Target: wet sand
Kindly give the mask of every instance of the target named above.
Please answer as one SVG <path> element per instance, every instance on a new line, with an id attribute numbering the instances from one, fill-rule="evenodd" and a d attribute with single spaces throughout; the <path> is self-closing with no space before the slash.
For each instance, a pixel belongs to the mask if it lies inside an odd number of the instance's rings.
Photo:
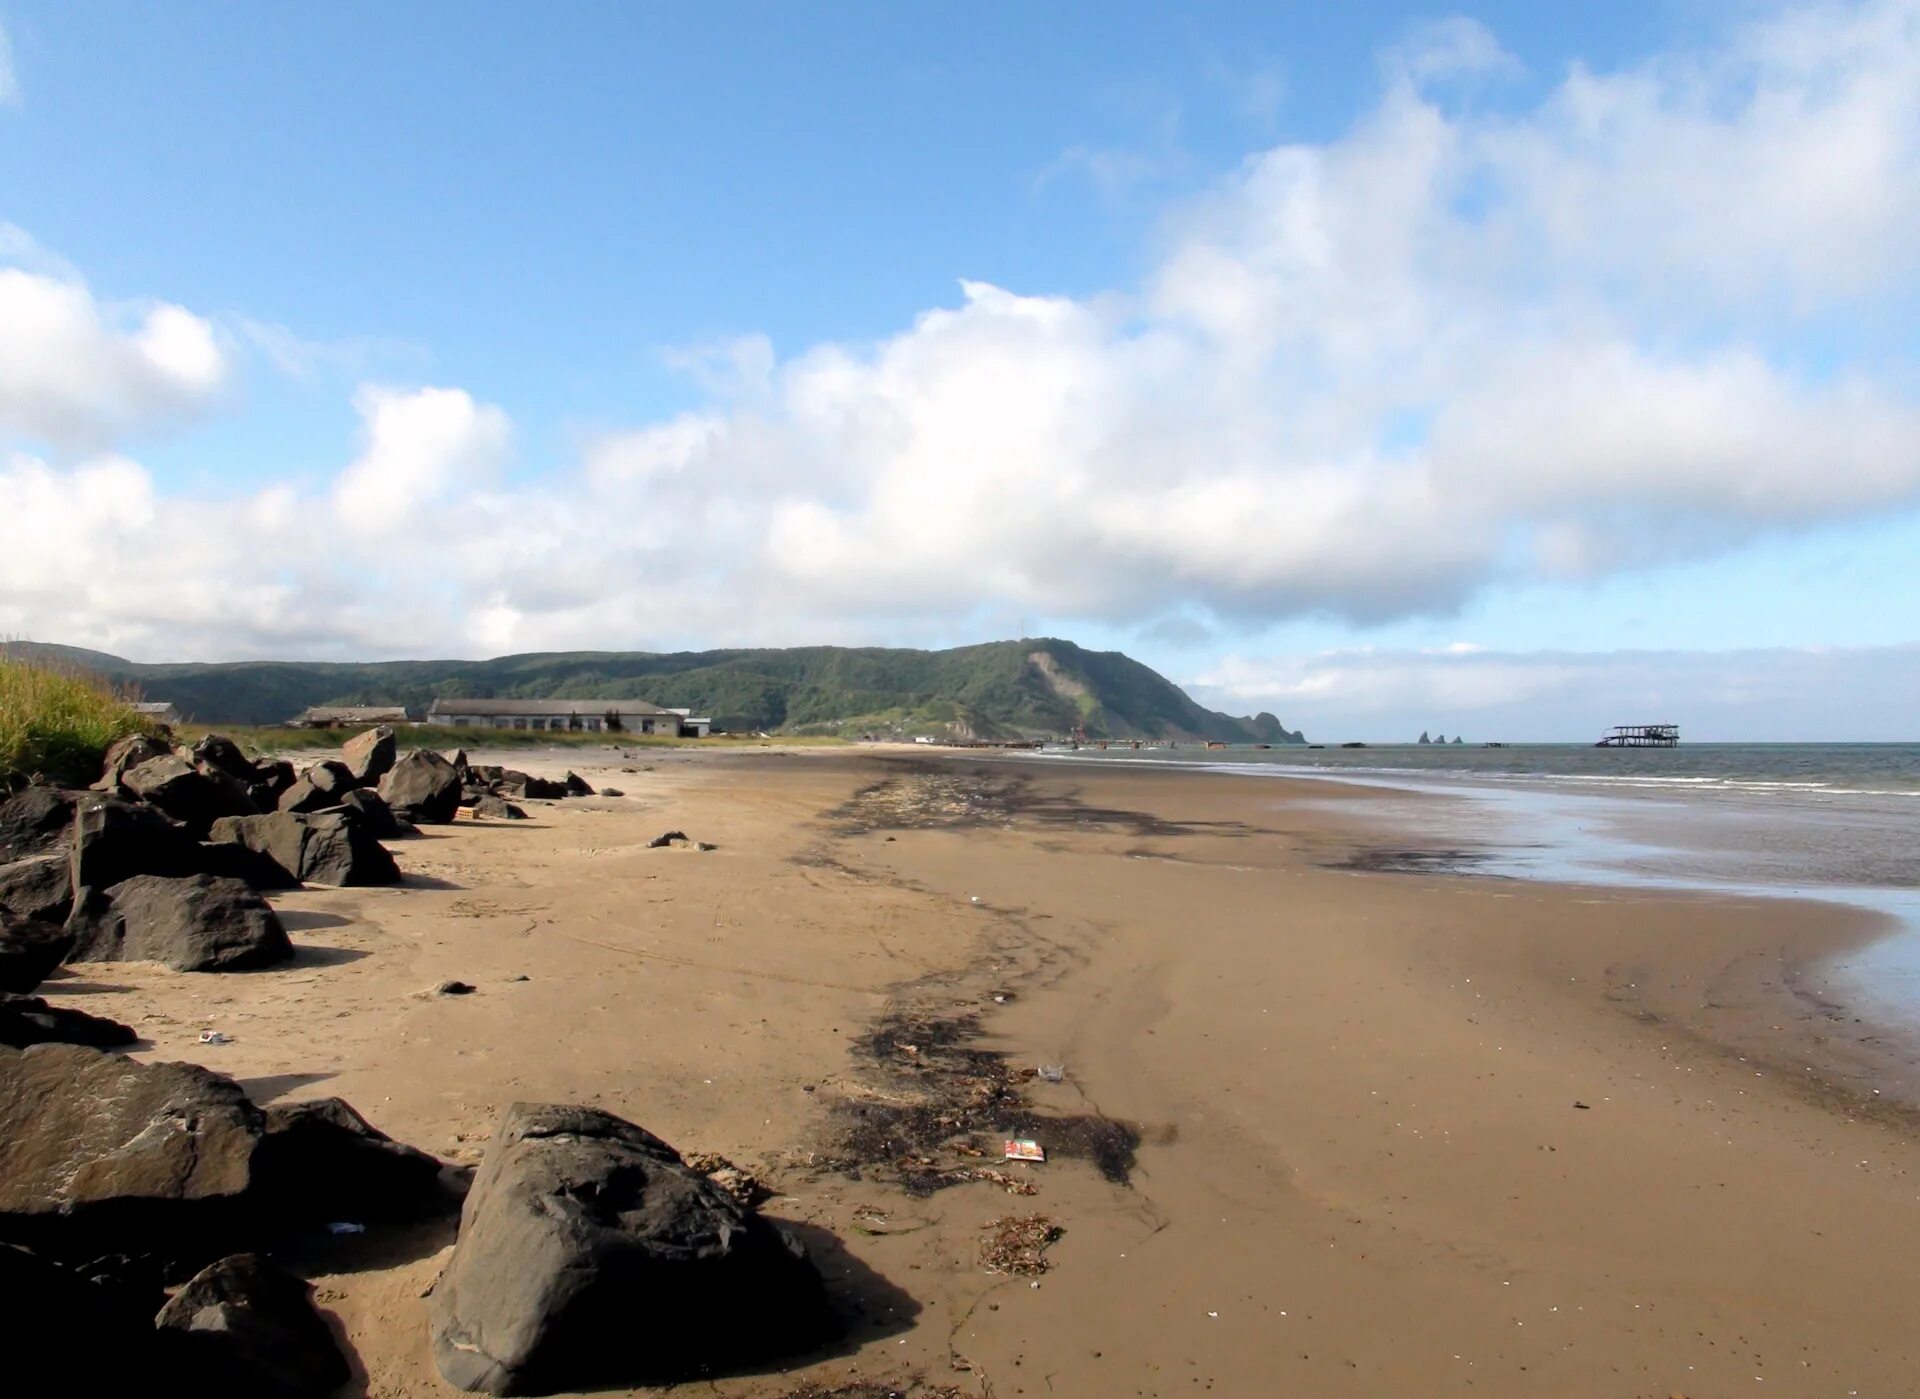
<path id="1" fill-rule="evenodd" d="M 303 951 L 292 969 L 213 978 L 107 965 L 47 985 L 48 996 L 135 1023 L 152 1040 L 142 1057 L 192 1059 L 241 1078 L 259 1098 L 343 1095 L 382 1129 L 451 1160 L 478 1161 L 499 1110 L 515 1098 L 590 1102 L 754 1170 L 778 1192 L 763 1210 L 800 1228 L 852 1325 L 846 1344 L 783 1373 L 720 1377 L 703 1392 L 765 1398 L 863 1383 L 963 1395 L 1907 1394 L 1920 1365 L 1911 1312 L 1920 1272 L 1911 1050 L 1825 995 L 1819 961 L 1877 933 L 1867 917 L 1823 904 L 1540 885 L 1451 874 L 1370 822 L 1355 789 L 1314 782 L 897 755 L 670 753 L 594 769 L 579 752 L 517 762 L 543 774 L 569 765 L 629 796 L 530 806 L 525 824 L 459 824 L 395 846 L 409 888 L 305 891 L 275 899 Z M 316 1240 L 298 1257 L 357 1356 L 356 1394 L 450 1395 L 431 1367 L 422 1299 L 452 1242 L 451 1221 L 394 1236 Z M 981 1240 L 996 1220 L 1037 1214 L 1063 1230 L 1038 1277 L 985 1272 Z M 1051 1148 L 1045 1166 L 998 1161 L 1002 1124 Z M 645 850 L 670 827 L 718 850 Z M 974 1128 L 990 1157 L 969 1157 L 938 1138 Z M 425 994 L 446 977 L 474 983 L 470 997 Z M 1060 1084 L 1027 1075 L 1041 1063 L 1066 1067 Z"/>

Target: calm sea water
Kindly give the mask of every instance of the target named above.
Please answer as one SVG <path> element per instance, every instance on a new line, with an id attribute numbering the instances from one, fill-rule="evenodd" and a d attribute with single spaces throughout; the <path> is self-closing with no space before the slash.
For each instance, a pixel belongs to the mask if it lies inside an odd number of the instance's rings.
<path id="1" fill-rule="evenodd" d="M 1362 749 L 1279 746 L 1266 750 L 1239 748 L 1211 751 L 1199 745 L 1142 749 L 1079 750 L 1079 756 L 1312 769 L 1331 774 L 1439 776 L 1452 779 L 1487 778 L 1623 788 L 1695 788 L 1793 795 L 1879 795 L 1920 797 L 1920 743 L 1816 744 L 1685 743 L 1672 749 L 1599 749 L 1587 744 L 1518 744 L 1497 748 L 1457 745 L 1375 745 Z"/>
<path id="2" fill-rule="evenodd" d="M 1370 799 L 1366 810 L 1390 823 L 1410 848 L 1440 846 L 1470 851 L 1487 874 L 1561 881 L 1822 899 L 1871 911 L 1885 919 L 1889 936 L 1833 971 L 1861 997 L 1920 1027 L 1920 744 L 1684 744 L 1674 749 L 1597 749 L 1586 745 L 1394 746 L 1209 750 L 1198 746 L 1048 752 L 1061 760 L 1173 765 L 1245 775 L 1311 776 L 1417 794 L 1404 804 Z"/>

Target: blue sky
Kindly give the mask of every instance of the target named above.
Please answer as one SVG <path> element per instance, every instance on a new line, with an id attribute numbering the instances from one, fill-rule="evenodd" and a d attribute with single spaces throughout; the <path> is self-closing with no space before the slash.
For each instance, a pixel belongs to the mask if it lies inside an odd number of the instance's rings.
<path id="1" fill-rule="evenodd" d="M 1915 737 L 1914 658 L 1920 622 L 1920 9 L 1910 0 L 1822 5 L 1409 5 L 638 7 L 0 4 L 0 508 L 46 526 L 0 570 L 0 630 L 156 657 L 417 654 L 836 641 L 934 645 L 1042 631 L 1127 650 L 1213 699 L 1345 737 L 1500 723 L 1503 737 L 1575 736 L 1640 701 L 1667 654 L 1670 710 L 1723 737 Z M 1522 714 L 1459 679 L 1489 656 L 1544 681 Z M 1795 704 L 1810 672 L 1875 691 L 1848 705 Z M 1754 660 L 1809 648 L 1828 671 Z"/>

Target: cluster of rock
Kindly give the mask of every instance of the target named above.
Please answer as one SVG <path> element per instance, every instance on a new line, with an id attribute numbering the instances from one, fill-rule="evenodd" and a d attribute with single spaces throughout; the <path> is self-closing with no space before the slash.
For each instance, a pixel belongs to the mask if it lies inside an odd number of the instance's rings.
<path id="1" fill-rule="evenodd" d="M 149 960 L 183 971 L 243 970 L 276 964 L 293 956 L 292 944 L 262 892 L 308 883 L 341 886 L 397 883 L 401 872 L 380 840 L 408 833 L 412 824 L 371 787 L 396 767 L 393 733 L 376 729 L 351 742 L 341 756 L 298 774 L 287 761 L 255 763 L 230 739 L 214 734 L 185 749 L 145 735 L 124 739 L 109 751 L 102 777 L 85 791 L 34 783 L 0 803 L 0 990 L 26 994 L 60 961 Z"/>
<path id="2" fill-rule="evenodd" d="M 142 1064 L 90 1045 L 48 1041 L 24 1049 L 0 1048 L 0 1276 L 17 1336 L 74 1341 L 56 1347 L 69 1393 L 137 1392 L 111 1387 L 160 1374 L 191 1376 L 193 1393 L 298 1397 L 326 1394 L 346 1380 L 348 1368 L 303 1283 L 260 1255 L 282 1241 L 341 1219 L 398 1222 L 447 1208 L 440 1161 L 381 1134 L 341 1099 L 259 1107 L 230 1079 L 189 1063 Z"/>
<path id="3" fill-rule="evenodd" d="M 398 883 L 402 873 L 382 841 L 412 835 L 418 825 L 451 822 L 463 806 L 477 817 L 524 818 L 512 799 L 556 799 L 593 793 L 591 787 L 570 771 L 561 782 L 420 749 L 399 756 L 393 730 L 382 725 L 347 742 L 339 755 L 298 771 L 287 760 L 256 762 L 226 736 L 210 734 L 188 749 L 146 735 L 124 739 L 109 751 L 102 777 L 84 792 L 35 783 L 0 803 L 0 992 L 29 993 L 59 961 L 154 960 L 180 971 L 245 970 L 287 961 L 294 949 L 262 893 L 303 885 L 360 886 Z"/>
<path id="4" fill-rule="evenodd" d="M 470 809 L 476 818 L 523 819 L 527 813 L 514 803 L 520 800 L 553 800 L 594 795 L 594 788 L 569 770 L 562 780 L 543 779 L 515 769 L 467 762 L 464 753 L 456 753 L 452 762 L 461 779 L 462 789 L 459 804 Z"/>
<path id="5" fill-rule="evenodd" d="M 451 1206 L 460 1173 L 376 1130 L 342 1099 L 257 1106 L 235 1081 L 195 1064 L 135 1062 L 111 1051 L 136 1042 L 132 1027 L 45 1002 L 32 993 L 63 960 L 150 959 L 187 972 L 255 968 L 290 957 L 290 941 L 262 892 L 302 884 L 392 884 L 400 873 L 381 841 L 471 809 L 475 816 L 522 816 L 515 802 L 592 794 L 574 773 L 558 783 L 425 750 L 397 755 L 391 730 L 379 729 L 301 773 L 285 762 L 256 763 L 218 734 L 184 750 L 142 737 L 115 746 L 99 783 L 82 792 L 35 783 L 0 803 L 0 1280 L 15 1333 L 61 1356 L 67 1392 L 232 1395 L 317 1399 L 347 1382 L 351 1372 L 306 1283 L 272 1261 L 275 1246 L 332 1227 L 405 1222 Z M 465 1200 L 455 1248 L 429 1308 L 436 1361 L 453 1384 L 500 1395 L 705 1378 L 814 1348 L 836 1329 L 822 1280 L 797 1239 L 754 1211 L 764 1189 L 720 1158 L 688 1160 L 639 1126 L 588 1107 L 518 1104 L 509 1109 Z"/>

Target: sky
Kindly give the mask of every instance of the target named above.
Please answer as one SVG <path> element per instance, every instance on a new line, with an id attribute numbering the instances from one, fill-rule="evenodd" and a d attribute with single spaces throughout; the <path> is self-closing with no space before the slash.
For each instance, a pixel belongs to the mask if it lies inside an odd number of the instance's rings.
<path id="1" fill-rule="evenodd" d="M 115 3 L 0 0 L 0 519 L 0 634 L 100 648 L 136 659 L 361 658 L 828 643 L 933 646 L 1049 634 L 1136 656 L 1219 708 L 1272 711 L 1317 738 L 1583 739 L 1616 722 L 1675 721 L 1696 738 L 1920 740 L 1920 2 L 1581 4 L 632 5 Z"/>

